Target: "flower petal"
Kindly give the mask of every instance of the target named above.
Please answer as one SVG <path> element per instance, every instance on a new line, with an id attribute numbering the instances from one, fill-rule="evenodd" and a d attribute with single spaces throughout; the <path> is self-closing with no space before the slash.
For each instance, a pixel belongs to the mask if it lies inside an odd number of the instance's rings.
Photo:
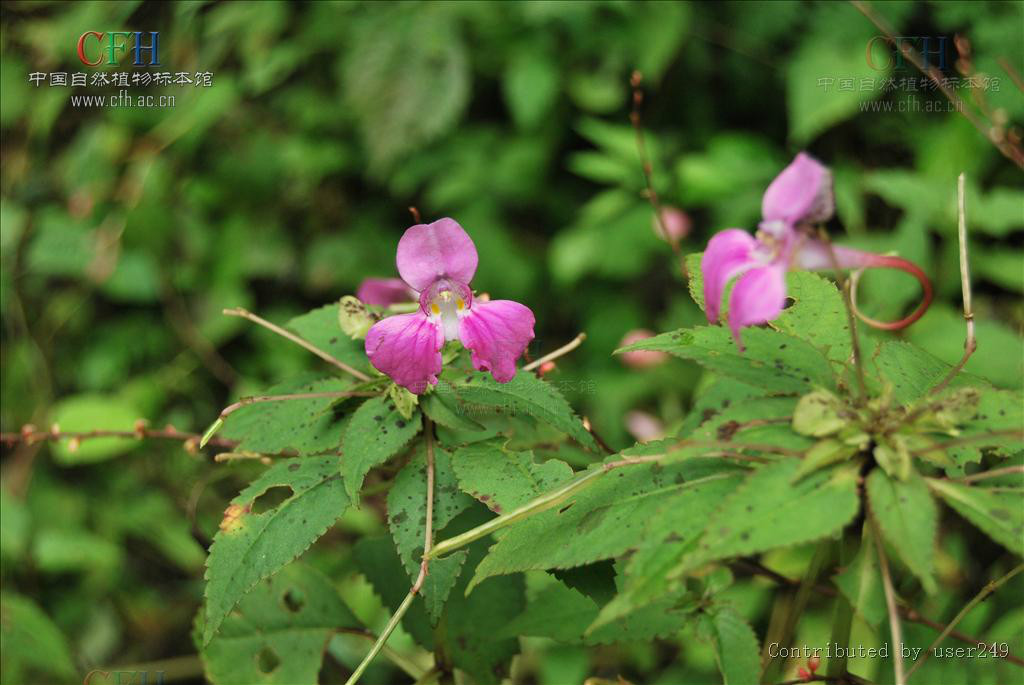
<path id="1" fill-rule="evenodd" d="M 772 182 L 764 193 L 762 201 L 762 215 L 765 222 L 782 221 L 790 224 L 823 222 L 829 219 L 834 212 L 834 198 L 832 186 L 832 176 L 829 169 L 813 158 L 802 151 Z"/>
<path id="2" fill-rule="evenodd" d="M 704 298 L 705 310 L 708 320 L 713 323 L 718 321 L 723 293 L 729 281 L 737 275 L 759 264 L 752 254 L 759 243 L 755 238 L 741 229 L 727 229 L 713 236 L 705 249 L 701 262 L 701 269 L 704 286 Z"/>
<path id="3" fill-rule="evenodd" d="M 373 366 L 390 377 L 397 384 L 416 394 L 423 394 L 428 383 L 435 384 L 442 367 L 442 356 L 440 351 L 445 339 L 439 326 L 432 322 L 420 312 L 387 317 L 373 325 L 366 335 L 365 350 Z"/>
<path id="4" fill-rule="evenodd" d="M 729 325 L 738 346 L 742 348 L 739 332 L 742 327 L 761 324 L 776 318 L 784 307 L 786 295 L 785 266 L 777 264 L 753 269 L 748 271 L 739 278 L 731 293 L 729 304 Z"/>
<path id="5" fill-rule="evenodd" d="M 418 224 L 408 228 L 398 243 L 396 259 L 397 268 L 402 279 L 417 291 L 423 291 L 439 278 L 446 277 L 464 284 L 470 284 L 477 268 L 478 256 L 473 241 L 457 222 L 449 218 L 444 218 L 429 224 Z"/>
<path id="6" fill-rule="evenodd" d="M 471 359 L 475 368 L 481 371 L 490 371 L 495 380 L 502 383 L 510 381 L 516 373 L 515 363 L 534 336 L 535 319 L 531 310 L 520 303 L 508 300 L 499 300 L 484 302 L 478 300 L 460 320 L 459 335 L 463 345 L 472 351 Z"/>
<path id="7" fill-rule="evenodd" d="M 381 279 L 377 278 L 365 278 L 356 292 L 356 297 L 365 304 L 382 307 L 386 307 L 396 303 L 411 301 L 415 300 L 415 293 L 402 279 L 396 278 Z"/>

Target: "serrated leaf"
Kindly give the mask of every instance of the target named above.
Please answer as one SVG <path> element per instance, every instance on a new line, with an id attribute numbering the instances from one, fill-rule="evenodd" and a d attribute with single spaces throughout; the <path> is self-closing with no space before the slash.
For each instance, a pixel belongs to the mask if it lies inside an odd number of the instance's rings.
<path id="1" fill-rule="evenodd" d="M 725 685 L 747 685 L 760 682 L 760 649 L 757 637 L 750 625 L 734 609 L 723 607 L 710 614 L 711 631 L 716 657 Z"/>
<path id="2" fill-rule="evenodd" d="M 417 450 L 413 458 L 396 476 L 387 498 L 388 525 L 399 555 L 412 583 L 418 577 L 423 550 L 426 509 L 426 445 Z M 434 530 L 440 531 L 455 517 L 471 504 L 471 498 L 458 490 L 451 463 L 451 454 L 436 446 L 434 450 L 435 472 L 433 506 Z M 437 623 L 445 603 L 466 559 L 466 552 L 461 550 L 451 555 L 432 562 L 421 589 L 425 607 L 432 623 Z"/>
<path id="3" fill-rule="evenodd" d="M 842 296 L 834 283 L 816 274 L 806 271 L 789 271 L 787 275 L 787 297 L 793 300 L 792 304 L 784 309 L 777 318 L 768 323 L 771 327 L 806 340 L 825 353 L 829 359 L 842 362 L 851 356 L 851 340 L 848 321 Z"/>
<path id="4" fill-rule="evenodd" d="M 599 606 L 593 599 L 559 582 L 555 582 L 542 590 L 527 606 L 525 611 L 508 623 L 502 631 L 502 635 L 545 637 L 572 644 L 604 644 L 616 642 L 645 641 L 673 634 L 685 625 L 692 615 L 693 606 L 675 606 L 671 600 L 645 608 L 591 631 L 587 631 L 599 612 Z"/>
<path id="5" fill-rule="evenodd" d="M 410 419 L 405 419 L 392 403 L 382 397 L 374 397 L 363 403 L 353 415 L 345 431 L 342 446 L 342 473 L 344 477 L 346 492 L 353 501 L 357 501 L 365 477 L 371 468 L 383 463 L 398 453 L 421 429 L 421 420 L 418 412 Z"/>
<path id="6" fill-rule="evenodd" d="M 835 576 L 834 582 L 849 602 L 855 612 L 863 618 L 870 626 L 877 628 L 886 617 L 886 606 L 876 547 L 870 525 L 866 526 L 860 547 L 856 556 L 846 569 Z"/>
<path id="7" fill-rule="evenodd" d="M 449 404 L 442 394 L 435 392 L 431 392 L 420 397 L 420 406 L 425 415 L 436 423 L 453 430 L 475 432 L 483 432 L 485 428 L 468 417 L 458 412 L 456 407 Z"/>
<path id="8" fill-rule="evenodd" d="M 923 396 L 946 376 L 952 367 L 919 347 L 902 341 L 890 341 L 881 344 L 872 360 L 879 373 L 883 383 L 891 384 L 893 398 L 899 402 L 909 403 Z M 950 383 L 950 387 L 958 387 L 969 384 L 978 385 L 978 380 L 968 374 L 961 373 Z"/>
<path id="9" fill-rule="evenodd" d="M 297 685 L 317 683 L 325 649 L 330 636 L 339 628 L 360 628 L 359 622 L 341 600 L 331 582 L 319 572 L 301 563 L 294 563 L 283 569 L 273 577 L 260 583 L 240 601 L 235 611 L 225 619 L 219 632 L 202 651 L 206 674 L 215 685 L 249 685 L 254 683 Z"/>
<path id="10" fill-rule="evenodd" d="M 44 673 L 64 681 L 74 681 L 77 672 L 65 637 L 47 615 L 29 598 L 10 592 L 4 592 L 0 597 L 0 655 L 0 672 L 5 683 L 29 682 L 28 678 L 31 674 L 37 678 Z"/>
<path id="11" fill-rule="evenodd" d="M 937 507 L 925 481 L 914 473 L 905 481 L 889 477 L 882 469 L 876 468 L 867 476 L 866 487 L 870 509 L 881 530 L 882 537 L 896 552 L 901 560 L 920 580 L 928 594 L 937 590 L 934 578 L 935 564 L 935 548 L 938 525 Z"/>
<path id="12" fill-rule="evenodd" d="M 570 465 L 558 460 L 550 460 L 540 464 L 536 463 L 532 451 L 518 452 L 506 450 L 500 440 L 490 440 L 458 449 L 453 456 L 454 471 L 462 490 L 481 502 L 496 513 L 510 511 L 567 482 L 574 476 Z"/>
<path id="13" fill-rule="evenodd" d="M 765 454 L 783 453 L 787 450 L 803 450 L 814 443 L 808 438 L 793 431 L 790 424 L 797 402 L 793 397 L 760 397 L 748 398 L 738 397 L 727 407 L 711 416 L 690 434 L 681 433 L 681 437 L 704 444 L 696 447 L 681 447 L 672 450 L 673 459 L 679 455 L 696 456 L 708 451 L 712 442 L 724 449 L 737 449 L 749 445 L 757 445 L 759 451 Z M 775 452 L 760 446 L 769 446 L 779 449 Z M 748 452 L 755 448 L 745 447 Z"/>
<path id="14" fill-rule="evenodd" d="M 475 372 L 439 387 L 438 392 L 450 392 L 456 405 L 464 415 L 472 416 L 476 413 L 505 413 L 515 415 L 524 415 L 543 422 L 565 433 L 581 444 L 592 449 L 597 449 L 596 442 L 559 392 L 552 386 L 530 373 L 520 371 L 509 383 L 498 383 L 489 374 Z"/>
<path id="15" fill-rule="evenodd" d="M 227 509 L 207 559 L 205 598 L 206 616 L 203 643 L 208 644 L 230 611 L 246 593 L 261 580 L 273 574 L 300 555 L 342 515 L 349 505 L 338 470 L 339 458 L 331 456 L 283 459 L 274 464 L 235 498 Z M 272 487 L 288 487 L 294 493 L 278 506 L 263 513 L 252 512 L 254 502 Z"/>
<path id="16" fill-rule="evenodd" d="M 818 437 L 825 437 L 839 432 L 854 415 L 843 417 L 843 405 L 836 396 L 826 391 L 815 391 L 800 398 L 794 410 L 792 425 L 794 430 L 803 435 Z"/>
<path id="17" fill-rule="evenodd" d="M 289 450 L 301 454 L 338 453 L 342 435 L 355 405 L 348 399 L 319 398 L 257 403 L 245 406 L 229 415 L 220 431 L 223 437 L 240 441 L 237 450 L 276 454 Z M 271 395 L 322 392 L 343 392 L 351 389 L 352 383 L 348 379 L 318 377 L 313 374 L 305 374 L 273 386 L 264 394 Z"/>
<path id="18" fill-rule="evenodd" d="M 758 553 L 769 549 L 813 541 L 839 532 L 855 517 L 859 509 L 856 474 L 848 470 L 832 469 L 814 473 L 794 483 L 801 461 L 794 459 L 787 459 L 761 467 L 749 475 L 744 483 L 728 497 L 717 512 L 708 519 L 704 533 L 692 552 L 683 557 L 679 565 L 673 572 L 674 577 L 714 560 Z"/>
<path id="19" fill-rule="evenodd" d="M 816 387 L 834 388 L 835 380 L 827 360 L 815 347 L 805 341 L 780 332 L 757 328 L 745 328 L 741 335 L 746 349 L 742 353 L 736 346 L 728 329 L 720 326 L 702 326 L 662 334 L 619 349 L 617 353 L 632 350 L 654 350 L 668 352 L 681 358 L 694 361 L 715 373 L 734 378 L 746 384 L 780 393 L 804 393 Z"/>
<path id="20" fill-rule="evenodd" d="M 372 372 L 362 340 L 352 340 L 342 329 L 340 322 L 340 303 L 335 302 L 318 308 L 289 320 L 284 326 L 321 350 L 355 369 L 368 373 Z"/>
<path id="21" fill-rule="evenodd" d="M 928 486 L 940 495 L 948 505 L 994 540 L 1015 554 L 1024 556 L 1024 509 L 1021 505 L 1024 488 L 1002 488 L 998 490 L 983 487 L 971 486 L 934 478 L 927 481 Z"/>
<path id="22" fill-rule="evenodd" d="M 625 467 L 602 475 L 588 487 L 577 492 L 561 506 L 535 515 L 509 527 L 479 566 L 470 587 L 490 576 L 534 569 L 569 568 L 620 555 L 642 544 L 644 537 L 652 531 L 695 524 L 690 521 L 680 521 L 679 516 L 689 506 L 698 506 L 693 500 L 719 500 L 738 478 L 731 466 L 710 472 L 707 464 L 685 461 L 664 466 L 647 464 Z"/>

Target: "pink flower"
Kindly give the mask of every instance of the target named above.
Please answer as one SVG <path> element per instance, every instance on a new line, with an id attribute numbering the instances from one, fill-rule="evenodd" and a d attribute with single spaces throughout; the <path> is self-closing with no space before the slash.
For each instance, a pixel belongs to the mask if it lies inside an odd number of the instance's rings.
<path id="1" fill-rule="evenodd" d="M 867 323 L 880 328 L 895 329 L 910 325 L 924 314 L 932 298 L 931 282 L 916 265 L 905 260 L 837 246 L 831 248 L 836 264 L 834 264 L 827 245 L 819 240 L 807 229 L 830 218 L 834 211 L 831 173 L 826 167 L 805 153 L 799 153 L 791 164 L 776 177 L 765 192 L 762 202 L 763 219 L 755 237 L 740 229 L 727 229 L 712 237 L 702 257 L 701 268 L 704 284 L 705 309 L 708 320 L 713 323 L 719 320 L 722 296 L 729 282 L 738 277 L 729 300 L 728 323 L 738 346 L 742 348 L 739 332 L 741 328 L 765 323 L 777 317 L 786 303 L 786 272 L 791 269 L 856 269 L 873 267 L 894 268 L 908 272 L 920 282 L 924 292 L 923 302 L 914 313 L 900 321 L 883 323 L 865 319 Z"/>
<path id="2" fill-rule="evenodd" d="M 510 381 L 516 373 L 515 363 L 534 336 L 534 314 L 525 305 L 509 300 L 474 301 L 469 285 L 476 271 L 479 258 L 472 240 L 457 222 L 448 217 L 429 224 L 418 224 L 408 228 L 398 243 L 396 262 L 401 279 L 419 295 L 420 308 L 418 312 L 388 317 L 375 324 L 367 333 L 365 349 L 373 366 L 400 385 L 417 394 L 424 393 L 428 384 L 435 384 L 442 367 L 441 349 L 445 341 L 459 339 L 471 352 L 471 360 L 477 370 L 490 371 L 495 380 L 502 383 Z"/>
<path id="3" fill-rule="evenodd" d="M 356 292 L 356 297 L 365 304 L 382 307 L 386 307 L 398 303 L 415 301 L 419 295 L 400 278 L 365 278 Z"/>

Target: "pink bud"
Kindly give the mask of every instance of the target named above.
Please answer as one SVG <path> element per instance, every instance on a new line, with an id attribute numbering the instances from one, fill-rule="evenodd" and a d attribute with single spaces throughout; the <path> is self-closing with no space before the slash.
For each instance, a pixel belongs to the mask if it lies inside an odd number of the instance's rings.
<path id="1" fill-rule="evenodd" d="M 665 436 L 665 429 L 663 423 L 656 417 L 648 413 L 638 410 L 634 410 L 627 413 L 626 418 L 626 426 L 629 433 L 639 442 L 648 442 L 661 439 Z"/>
<path id="2" fill-rule="evenodd" d="M 621 357 L 623 364 L 633 368 L 645 368 L 660 365 L 669 359 L 669 354 L 658 351 L 637 350 L 623 353 Z M 620 347 L 628 346 L 648 338 L 653 337 L 655 333 L 646 329 L 637 329 L 627 333 L 620 343 Z"/>
<path id="3" fill-rule="evenodd" d="M 552 361 L 548 361 L 541 365 L 538 370 L 539 375 L 543 377 L 544 376 L 551 372 L 556 368 L 556 364 Z"/>
<path id="4" fill-rule="evenodd" d="M 808 661 L 808 667 L 811 673 L 814 674 L 820 665 L 820 656 L 815 655 L 810 657 Z"/>
<path id="5" fill-rule="evenodd" d="M 653 221 L 653 230 L 658 237 L 664 240 L 666 232 L 668 238 L 667 242 L 675 243 L 687 237 L 690 233 L 692 224 L 689 216 L 683 211 L 677 208 L 669 206 L 661 207 L 661 222 L 659 223 L 656 218 Z"/>
<path id="6" fill-rule="evenodd" d="M 812 678 L 812 674 L 802 667 L 798 668 L 798 676 L 802 681 L 806 682 L 810 682 L 811 678 Z"/>

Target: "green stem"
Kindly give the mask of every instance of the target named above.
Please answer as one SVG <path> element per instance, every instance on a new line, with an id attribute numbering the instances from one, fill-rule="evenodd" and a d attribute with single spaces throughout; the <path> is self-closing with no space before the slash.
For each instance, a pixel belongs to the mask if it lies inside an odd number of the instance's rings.
<path id="1" fill-rule="evenodd" d="M 400 605 L 380 635 L 377 639 L 369 652 L 346 682 L 346 685 L 355 685 L 373 660 L 381 651 L 390 636 L 406 613 L 416 595 L 416 591 L 410 591 Z"/>
<path id="2" fill-rule="evenodd" d="M 836 598 L 830 640 L 832 644 L 845 648 L 849 645 L 854 615 L 853 606 L 843 593 L 839 591 Z M 826 674 L 829 678 L 843 679 L 847 673 L 847 657 L 845 651 L 842 655 L 829 658 L 827 665 Z M 852 548 L 856 541 L 847 530 L 839 546 L 839 565 L 844 567 L 848 565 L 856 555 L 856 551 Z M 869 543 L 870 527 L 865 523 L 862 529 L 860 545 L 865 545 Z"/>

